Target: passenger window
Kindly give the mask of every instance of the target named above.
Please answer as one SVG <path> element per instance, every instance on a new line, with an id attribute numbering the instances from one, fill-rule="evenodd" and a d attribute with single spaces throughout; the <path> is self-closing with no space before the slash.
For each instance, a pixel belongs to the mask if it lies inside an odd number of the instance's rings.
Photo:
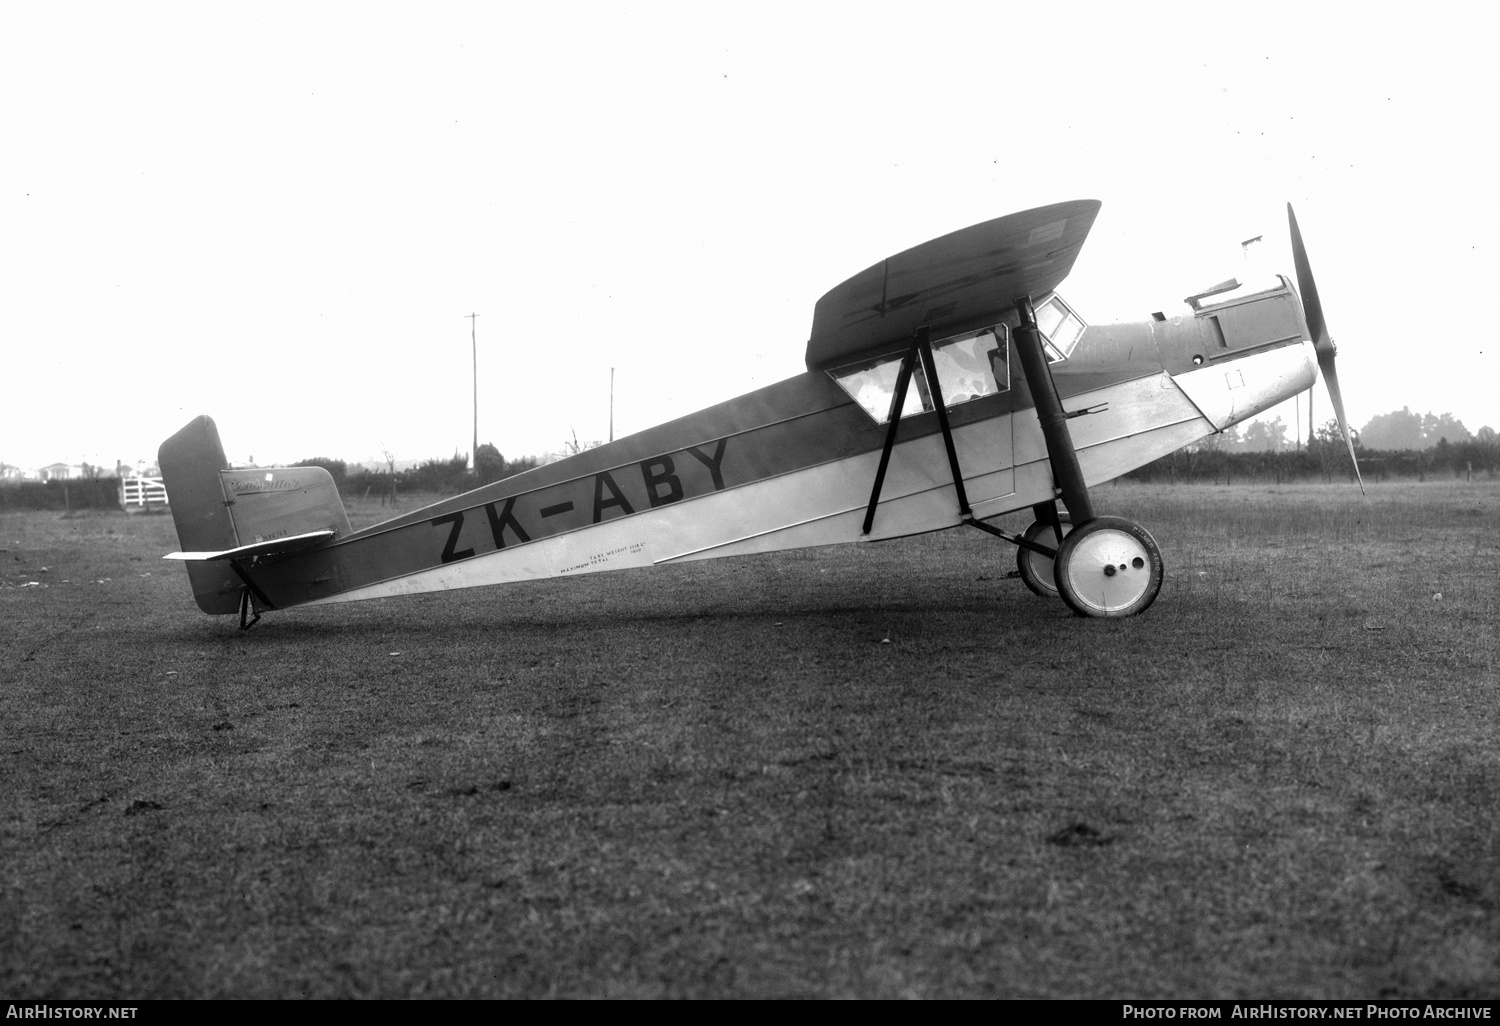
<path id="1" fill-rule="evenodd" d="M 942 387 L 942 401 L 949 407 L 1008 390 L 1010 386 L 1008 359 L 1008 329 L 1003 324 L 943 340 L 933 346 L 934 366 Z M 889 423 L 892 411 L 896 383 L 903 354 L 893 354 L 829 371 L 835 381 L 879 424 Z M 931 387 L 919 363 L 914 369 L 902 414 L 903 419 L 934 409 Z"/>
<path id="2" fill-rule="evenodd" d="M 887 423 L 891 416 L 902 356 L 887 356 L 829 371 L 839 385 L 879 424 Z M 902 418 L 914 416 L 932 408 L 929 401 L 923 401 L 929 394 L 920 365 L 915 368 L 908 386 Z M 919 388 L 917 378 L 923 379 Z"/>
<path id="3" fill-rule="evenodd" d="M 949 407 L 1009 389 L 1008 346 L 1001 341 L 1009 335 L 1006 327 L 1001 325 L 976 334 L 946 340 L 933 347 L 934 365 L 942 386 L 944 404 Z"/>

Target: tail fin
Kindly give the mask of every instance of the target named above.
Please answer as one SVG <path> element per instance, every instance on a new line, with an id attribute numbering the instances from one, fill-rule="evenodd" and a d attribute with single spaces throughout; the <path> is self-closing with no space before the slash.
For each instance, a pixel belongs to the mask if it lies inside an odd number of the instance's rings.
<path id="1" fill-rule="evenodd" d="M 332 476 L 320 467 L 230 470 L 213 419 L 201 415 L 168 439 L 159 447 L 159 464 L 181 546 L 188 553 L 218 553 L 243 547 L 247 552 L 267 548 L 259 543 L 329 530 L 337 538 L 351 533 L 349 522 Z M 227 561 L 189 560 L 186 564 L 196 601 L 204 613 L 231 614 L 238 611 L 245 582 Z"/>
<path id="2" fill-rule="evenodd" d="M 164 442 L 159 449 L 158 460 L 180 544 L 186 550 L 221 550 L 235 547 L 238 541 L 220 481 L 221 472 L 230 469 L 213 419 L 201 415 Z M 188 563 L 188 571 L 197 604 L 207 614 L 237 613 L 244 584 L 228 565 L 221 563 Z"/>

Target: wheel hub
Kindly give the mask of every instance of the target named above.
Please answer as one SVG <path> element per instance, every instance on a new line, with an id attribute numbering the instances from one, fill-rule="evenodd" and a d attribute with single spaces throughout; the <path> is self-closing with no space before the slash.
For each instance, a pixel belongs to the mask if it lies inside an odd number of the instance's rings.
<path id="1" fill-rule="evenodd" d="M 1141 611 L 1152 603 L 1160 587 L 1162 572 L 1159 551 L 1149 533 L 1132 521 L 1116 517 L 1102 517 L 1074 529 L 1061 545 L 1055 562 L 1057 584 L 1067 603 L 1080 615 L 1110 617 L 1127 616 Z"/>

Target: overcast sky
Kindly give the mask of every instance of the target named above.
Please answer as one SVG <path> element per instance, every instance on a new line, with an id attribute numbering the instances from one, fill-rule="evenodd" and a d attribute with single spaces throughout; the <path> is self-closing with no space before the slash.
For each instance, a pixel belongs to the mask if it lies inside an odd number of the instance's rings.
<path id="1" fill-rule="evenodd" d="M 468 453 L 472 437 L 471 312 L 478 312 L 479 435 L 511 458 L 607 436 L 610 368 L 615 367 L 615 432 L 622 435 L 800 372 L 814 302 L 824 291 L 885 256 L 970 224 L 1047 202 L 1096 197 L 1105 205 L 1063 294 L 1091 322 L 1187 312 L 1182 297 L 1245 270 L 1292 272 L 1284 204 L 1294 202 L 1335 340 L 1347 406 L 1354 424 L 1404 405 L 1500 428 L 1495 320 L 1497 88 L 1492 19 L 1481 4 L 1431 4 L 1395 18 L 1355 4 L 755 3 L 78 3 L 8 0 L 0 4 L 0 462 L 151 462 L 160 441 L 200 412 L 215 417 L 231 460 L 422 458 Z M 1332 413 L 1319 385 L 1317 420 Z"/>

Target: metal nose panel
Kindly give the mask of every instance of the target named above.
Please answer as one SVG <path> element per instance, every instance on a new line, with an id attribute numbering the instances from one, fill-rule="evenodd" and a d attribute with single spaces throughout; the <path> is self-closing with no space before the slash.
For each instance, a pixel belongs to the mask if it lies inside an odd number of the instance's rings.
<path id="1" fill-rule="evenodd" d="M 1315 351 L 1310 341 L 1232 358 L 1215 360 L 1203 367 L 1173 375 L 1173 380 L 1218 431 L 1260 413 L 1312 387 L 1316 379 L 1317 364 Z"/>

